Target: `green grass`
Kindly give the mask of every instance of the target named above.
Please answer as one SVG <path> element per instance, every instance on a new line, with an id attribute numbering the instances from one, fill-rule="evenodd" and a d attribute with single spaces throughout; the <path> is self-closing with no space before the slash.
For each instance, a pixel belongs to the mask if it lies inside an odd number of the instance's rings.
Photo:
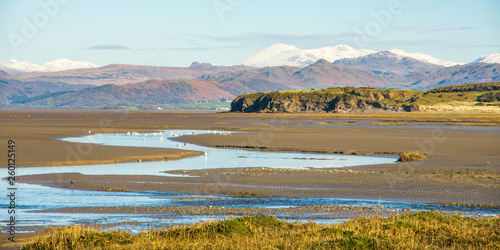
<path id="1" fill-rule="evenodd" d="M 136 235 L 125 231 L 102 231 L 80 226 L 50 229 L 50 233 L 24 245 L 24 249 L 444 249 L 500 249 L 500 218 L 477 219 L 473 218 L 446 215 L 432 212 L 419 212 L 412 214 L 387 218 L 374 217 L 354 219 L 337 225 L 321 225 L 314 223 L 291 223 L 282 221 L 269 217 L 246 217 L 229 219 L 221 221 L 202 223 L 193 225 L 177 226 L 167 229 L 144 232 Z"/>
<path id="2" fill-rule="evenodd" d="M 231 107 L 231 103 L 229 102 L 218 102 L 214 103 L 205 103 L 185 104 L 167 104 L 165 108 L 170 109 L 168 108 L 181 109 L 208 109 L 225 108 L 229 108 Z"/>
<path id="3" fill-rule="evenodd" d="M 216 102 L 214 103 L 197 103 L 193 104 L 185 103 L 165 104 L 151 105 L 131 106 L 121 105 L 107 107 L 107 109 L 126 109 L 135 110 L 144 109 L 148 110 L 160 108 L 170 110 L 168 109 L 183 110 L 214 110 L 219 109 L 230 108 L 231 104 L 230 102 Z"/>
<path id="4" fill-rule="evenodd" d="M 137 110 L 140 108 L 136 106 L 130 106 L 120 105 L 118 106 L 113 106 L 109 108 L 112 109 L 124 109 Z"/>
<path id="5" fill-rule="evenodd" d="M 478 91 L 482 92 L 500 90 L 500 82 L 485 82 L 483 83 L 468 84 L 462 85 L 456 85 L 452 86 L 442 87 L 431 89 L 427 92 L 433 93 L 452 92 L 461 92 Z"/>
<path id="6" fill-rule="evenodd" d="M 416 102 L 417 104 L 428 105 L 440 104 L 452 102 L 477 102 L 479 97 L 480 96 L 486 94 L 484 92 L 469 91 L 471 92 L 449 92 L 451 93 L 444 92 L 436 93 L 426 92 L 420 95 L 418 100 Z M 493 91 L 491 92 L 485 92 L 488 93 L 493 93 L 498 91 Z"/>

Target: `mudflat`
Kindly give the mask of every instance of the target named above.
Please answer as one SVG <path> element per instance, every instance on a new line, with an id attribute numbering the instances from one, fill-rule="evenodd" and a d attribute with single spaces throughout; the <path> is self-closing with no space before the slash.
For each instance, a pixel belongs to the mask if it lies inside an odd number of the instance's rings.
<path id="1" fill-rule="evenodd" d="M 16 140 L 16 167 L 89 165 L 106 163 L 180 159 L 201 154 L 197 152 L 180 150 L 137 147 L 118 147 L 66 142 L 58 139 L 66 137 L 105 133 L 147 132 L 172 129 L 190 129 L 240 131 L 229 136 L 212 135 L 182 136 L 179 141 L 215 147 L 244 147 L 250 150 L 278 150 L 326 153 L 392 155 L 396 157 L 399 152 L 421 152 L 427 155 L 427 160 L 406 163 L 360 166 L 335 169 L 308 169 L 302 170 L 255 168 L 218 169 L 183 171 L 171 171 L 167 173 L 195 175 L 199 178 L 156 176 L 92 176 L 73 173 L 26 176 L 17 176 L 16 181 L 70 189 L 113 191 L 156 191 L 208 195 L 217 194 L 250 197 L 274 196 L 376 199 L 430 203 L 449 203 L 471 206 L 500 205 L 500 115 L 492 114 L 389 113 L 379 114 L 259 114 L 192 112 L 99 110 L 0 110 L 1 141 L 5 143 L 5 153 L 8 140 Z M 188 207 L 176 209 L 169 207 L 123 207 L 91 208 L 69 208 L 51 212 L 64 212 L 69 213 L 109 211 L 116 213 L 126 213 L 221 214 L 279 214 L 284 212 L 297 213 L 278 209 Z M 313 206 L 309 208 L 320 213 L 335 211 L 332 215 L 342 218 L 371 215 L 380 211 L 367 209 L 361 211 L 349 209 L 341 213 L 336 208 Z M 7 166 L 6 154 L 0 154 L 3 169 Z M 30 238 L 33 234 L 24 234 L 19 238 L 20 242 Z M 14 246 L 2 239 L 0 246 Z"/>
<path id="2" fill-rule="evenodd" d="M 149 131 L 180 128 L 241 131 L 228 136 L 212 135 L 182 136 L 179 141 L 210 146 L 249 147 L 253 150 L 281 150 L 331 152 L 340 152 L 346 154 L 396 154 L 400 152 L 421 152 L 427 155 L 427 160 L 417 162 L 362 166 L 337 169 L 282 170 L 270 169 L 225 169 L 180 171 L 184 174 L 200 176 L 200 178 L 186 178 L 153 176 L 88 176 L 77 174 L 59 174 L 19 177 L 20 181 L 61 187 L 94 190 L 119 190 L 124 191 L 149 190 L 204 194 L 220 194 L 250 196 L 289 196 L 378 199 L 429 202 L 448 202 L 490 204 L 500 204 L 500 154 L 500 131 L 497 126 L 500 116 L 492 114 L 465 114 L 393 113 L 360 115 L 352 114 L 308 114 L 296 115 L 190 112 L 91 110 L 1 110 L 2 140 L 15 139 L 19 156 L 18 166 L 76 165 L 145 160 L 163 160 L 199 154 L 176 149 L 165 149 L 84 145 L 56 140 L 61 137 L 86 135 L 96 133 L 122 133 L 130 131 Z M 78 154 L 79 160 L 67 159 L 71 149 Z"/>

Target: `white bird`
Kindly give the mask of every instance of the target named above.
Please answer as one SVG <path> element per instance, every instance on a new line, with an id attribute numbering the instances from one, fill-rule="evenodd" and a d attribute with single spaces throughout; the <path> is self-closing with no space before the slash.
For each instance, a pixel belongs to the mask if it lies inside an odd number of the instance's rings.
<path id="1" fill-rule="evenodd" d="M 208 152 L 206 151 L 204 152 L 207 157 L 208 153 Z"/>

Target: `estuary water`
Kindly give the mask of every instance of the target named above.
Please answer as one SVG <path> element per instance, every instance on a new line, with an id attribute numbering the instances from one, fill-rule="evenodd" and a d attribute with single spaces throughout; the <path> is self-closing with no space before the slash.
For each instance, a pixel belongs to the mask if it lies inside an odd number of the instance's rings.
<path id="1" fill-rule="evenodd" d="M 67 225 L 86 223 L 115 223 L 132 222 L 134 226 L 122 227 L 132 230 L 144 230 L 153 225 L 166 225 L 192 223 L 221 216 L 198 216 L 121 214 L 65 213 L 37 213 L 36 210 L 76 207 L 139 206 L 208 206 L 273 208 L 312 205 L 331 205 L 384 206 L 398 209 L 433 210 L 454 212 L 481 213 L 485 215 L 499 214 L 497 209 L 434 205 L 402 202 L 346 199 L 279 197 L 231 198 L 208 200 L 199 196 L 174 193 L 152 192 L 110 192 L 61 189 L 21 183 L 16 183 L 16 219 L 19 232 L 30 231 L 30 226 Z M 64 141 L 72 142 L 87 143 L 88 147 L 82 148 L 79 153 L 82 157 L 91 153 L 93 144 L 142 147 L 171 148 L 200 151 L 202 155 L 174 161 L 140 162 L 83 166 L 33 167 L 17 167 L 16 176 L 61 173 L 79 173 L 87 175 L 143 175 L 178 176 L 161 173 L 166 170 L 183 170 L 248 167 L 291 168 L 297 169 L 314 168 L 339 168 L 358 165 L 395 163 L 396 157 L 365 156 L 288 152 L 269 152 L 222 148 L 211 148 L 198 145 L 181 143 L 172 139 L 186 135 L 214 134 L 218 136 L 231 136 L 233 132 L 220 131 L 172 130 L 141 134 L 132 132 L 125 134 L 102 134 L 79 137 L 63 138 Z M 8 195 L 8 183 L 3 179 L 0 186 L 6 193 L 1 203 L 3 212 L 0 220 L 5 226 L 11 216 L 7 213 L 9 204 Z M 174 202 L 180 197 L 190 197 L 182 202 Z M 328 223 L 337 221 L 326 220 L 318 222 Z M 8 176 L 6 168 L 2 177 Z M 5 233 L 5 227 L 1 230 Z"/>

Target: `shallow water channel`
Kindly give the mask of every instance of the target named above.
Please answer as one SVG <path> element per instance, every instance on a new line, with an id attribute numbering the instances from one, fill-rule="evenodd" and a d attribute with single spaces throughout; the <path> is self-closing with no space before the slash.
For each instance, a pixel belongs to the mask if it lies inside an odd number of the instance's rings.
<path id="1" fill-rule="evenodd" d="M 146 206 L 203 206 L 276 208 L 318 205 L 384 206 L 399 209 L 424 210 L 433 210 L 453 212 L 478 213 L 486 215 L 499 214 L 498 209 L 435 205 L 390 201 L 322 198 L 266 197 L 245 198 L 224 196 L 224 199 L 206 199 L 207 196 L 188 195 L 175 193 L 149 192 L 110 192 L 61 189 L 29 184 L 16 183 L 16 217 L 18 232 L 31 231 L 30 226 L 65 225 L 88 223 L 104 224 L 115 223 L 121 224 L 117 228 L 124 228 L 134 231 L 146 230 L 152 227 L 190 223 L 224 216 L 162 215 L 71 213 L 37 213 L 36 210 L 76 207 Z M 17 168 L 17 175 L 28 175 L 62 173 L 79 173 L 87 175 L 143 175 L 176 176 L 160 173 L 166 170 L 185 170 L 219 168 L 252 167 L 291 168 L 301 169 L 306 168 L 337 168 L 360 165 L 395 163 L 396 157 L 363 156 L 290 152 L 269 152 L 222 148 L 212 148 L 196 145 L 182 143 L 172 140 L 181 135 L 214 133 L 218 136 L 231 136 L 230 132 L 220 131 L 169 130 L 155 133 L 139 134 L 109 134 L 67 138 L 61 139 L 70 142 L 90 143 L 88 148 L 82 148 L 82 152 L 91 153 L 92 143 L 105 145 L 168 148 L 178 148 L 203 152 L 203 155 L 175 161 L 142 162 L 80 166 Z M 1 202 L 4 211 L 0 219 L 4 226 L 9 217 L 7 213 L 8 199 L 4 198 Z M 315 221 L 322 223 L 334 223 L 339 221 L 319 219 Z M 0 188 L 7 191 L 8 185 L 5 180 L 0 183 Z M 180 202 L 174 202 L 180 197 L 190 197 Z M 307 216 L 292 218 L 299 220 L 309 218 Z M 5 170 L 2 178 L 7 176 Z"/>

